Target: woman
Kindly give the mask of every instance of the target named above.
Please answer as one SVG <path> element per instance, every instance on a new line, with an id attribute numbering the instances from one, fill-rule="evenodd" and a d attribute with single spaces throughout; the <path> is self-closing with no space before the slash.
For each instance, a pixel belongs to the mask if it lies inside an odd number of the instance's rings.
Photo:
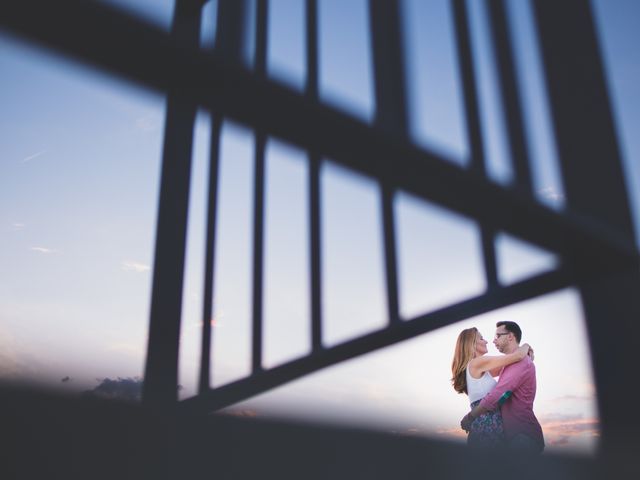
<path id="1" fill-rule="evenodd" d="M 528 344 L 524 344 L 511 354 L 494 356 L 487 355 L 487 343 L 476 327 L 463 330 L 459 335 L 456 344 L 452 365 L 452 381 L 454 389 L 459 393 L 466 393 L 473 409 L 481 400 L 497 383 L 493 377 L 498 375 L 504 366 L 520 361 L 528 354 L 533 351 Z M 502 445 L 504 441 L 504 434 L 501 414 L 499 409 L 487 412 L 475 419 L 471 425 L 467 441 L 468 445 L 473 446 L 496 447 Z"/>

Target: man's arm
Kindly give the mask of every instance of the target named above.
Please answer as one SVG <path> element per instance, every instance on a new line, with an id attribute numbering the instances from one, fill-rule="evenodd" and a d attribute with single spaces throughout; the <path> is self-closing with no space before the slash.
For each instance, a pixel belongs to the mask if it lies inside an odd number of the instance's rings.
<path id="1" fill-rule="evenodd" d="M 461 426 L 467 432 L 474 419 L 486 412 L 496 409 L 506 401 L 514 390 L 521 385 L 524 379 L 524 374 L 530 365 L 530 361 L 526 358 L 519 362 L 505 367 L 496 386 L 484 397 L 478 406 L 477 406 L 462 419 Z"/>
<path id="2" fill-rule="evenodd" d="M 461 421 L 461 428 L 465 430 L 465 431 L 469 431 L 472 422 L 479 416 L 492 410 L 488 408 L 479 404 L 466 415 Z M 512 395 L 512 391 L 507 389 L 503 394 L 498 401 L 498 406 L 502 406 Z"/>

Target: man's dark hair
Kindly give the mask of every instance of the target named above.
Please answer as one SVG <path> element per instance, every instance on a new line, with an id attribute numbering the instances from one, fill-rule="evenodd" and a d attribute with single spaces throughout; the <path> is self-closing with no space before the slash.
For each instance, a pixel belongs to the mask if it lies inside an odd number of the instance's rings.
<path id="1" fill-rule="evenodd" d="M 521 329 L 517 323 L 510 321 L 500 321 L 496 323 L 496 327 L 504 326 L 505 330 L 509 332 L 513 333 L 514 336 L 518 344 L 520 343 L 522 335 Z"/>

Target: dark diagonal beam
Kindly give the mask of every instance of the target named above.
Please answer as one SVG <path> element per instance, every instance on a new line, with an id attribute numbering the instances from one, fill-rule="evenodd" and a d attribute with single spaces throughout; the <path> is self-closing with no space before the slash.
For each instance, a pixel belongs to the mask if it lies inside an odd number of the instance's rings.
<path id="1" fill-rule="evenodd" d="M 441 155 L 415 146 L 327 106 L 309 102 L 301 94 L 276 83 L 260 79 L 243 69 L 176 41 L 161 30 L 100 4 L 75 0 L 22 0 L 8 9 L 7 2 L 0 3 L 0 26 L 148 87 L 166 91 L 173 85 L 178 85 L 200 104 L 216 112 L 333 159 L 346 167 L 375 179 L 379 176 L 376 158 L 401 158 L 394 171 L 394 182 L 398 188 L 482 222 L 487 222 L 502 230 L 560 254 L 571 252 L 592 270 L 614 268 L 637 260 L 637 250 L 629 237 L 607 227 L 603 221 L 574 213 L 554 212 L 515 192 L 509 191 L 453 164 Z"/>
<path id="2" fill-rule="evenodd" d="M 284 384 L 318 370 L 400 342 L 468 318 L 561 289 L 571 284 L 572 279 L 566 272 L 558 271 L 545 274 L 520 282 L 409 320 L 393 324 L 384 329 L 370 333 L 344 343 L 259 373 L 248 378 L 224 385 L 206 394 L 184 400 L 180 403 L 180 407 L 184 412 L 195 413 L 205 413 L 217 410 Z"/>

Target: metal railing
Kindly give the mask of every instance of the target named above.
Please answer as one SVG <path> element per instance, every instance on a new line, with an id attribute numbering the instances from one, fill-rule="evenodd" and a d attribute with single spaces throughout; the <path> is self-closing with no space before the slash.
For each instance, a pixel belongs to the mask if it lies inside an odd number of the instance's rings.
<path id="1" fill-rule="evenodd" d="M 198 44 L 204 0 L 177 0 L 172 28 L 168 33 L 103 4 L 78 0 L 21 0 L 0 5 L 0 27 L 132 81 L 168 94 L 158 217 L 149 338 L 143 403 L 153 408 L 179 408 L 200 413 L 216 410 L 317 370 L 464 319 L 572 285 L 581 293 L 589 333 L 605 446 L 632 435 L 640 423 L 623 412 L 633 412 L 633 399 L 623 394 L 633 357 L 632 338 L 640 338 L 640 271 L 614 127 L 590 7 L 588 0 L 539 0 L 532 2 L 567 199 L 567 210 L 555 212 L 538 204 L 533 195 L 529 156 L 504 0 L 487 0 L 490 26 L 515 181 L 509 188 L 499 186 L 487 179 L 466 1 L 452 0 L 459 70 L 461 74 L 470 155 L 469 168 L 458 168 L 436 152 L 414 145 L 409 137 L 400 5 L 396 0 L 369 0 L 369 13 L 376 107 L 373 125 L 366 124 L 321 102 L 318 93 L 318 0 L 306 0 L 306 86 L 301 94 L 267 78 L 266 59 L 268 0 L 257 0 L 254 69 L 244 67 L 240 59 L 246 39 L 245 0 L 218 0 L 216 51 L 203 51 Z M 326 157 L 379 183 L 383 230 L 388 324 L 384 328 L 331 347 L 323 346 L 321 207 L 319 170 Z M 308 155 L 311 350 L 308 355 L 266 370 L 262 364 L 265 143 L 272 136 L 302 148 Z M 211 335 L 220 134 L 224 119 L 236 120 L 255 131 L 252 299 L 252 373 L 247 377 L 213 389 L 210 384 Z M 486 288 L 483 294 L 410 319 L 400 319 L 397 253 L 393 200 L 401 190 L 470 218 L 480 224 Z M 193 127 L 197 108 L 206 108 L 212 113 L 201 362 L 198 395 L 177 403 L 178 357 Z M 504 286 L 498 280 L 494 239 L 501 230 L 556 253 L 561 260 L 559 269 Z M 620 348 L 609 349 L 614 338 Z M 593 195 L 596 187 L 607 195 Z M 612 320 L 617 334 L 610 333 Z"/>

